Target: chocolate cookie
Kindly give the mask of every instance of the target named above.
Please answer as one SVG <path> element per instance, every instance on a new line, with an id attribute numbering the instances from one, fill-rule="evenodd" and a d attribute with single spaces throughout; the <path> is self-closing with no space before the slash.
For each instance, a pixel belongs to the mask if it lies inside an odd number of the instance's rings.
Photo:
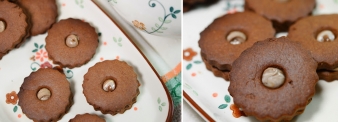
<path id="1" fill-rule="evenodd" d="M 327 72 L 336 72 L 335 69 L 338 68 L 338 53 L 337 55 L 338 49 L 338 27 L 337 23 L 338 19 L 338 14 L 333 14 L 329 15 L 320 15 L 307 17 L 298 21 L 293 25 L 290 28 L 288 36 L 291 40 L 301 43 L 303 47 L 310 51 L 313 57 L 318 63 L 318 70 L 327 70 Z M 326 75 L 331 74 L 337 74 L 335 73 L 325 73 Z M 330 76 L 331 78 L 335 78 L 335 76 Z M 319 77 L 322 78 L 324 77 Z"/>
<path id="2" fill-rule="evenodd" d="M 290 120 L 295 116 L 301 113 L 310 101 L 315 92 L 315 86 L 318 80 L 318 77 L 316 73 L 317 63 L 312 57 L 309 51 L 305 49 L 299 44 L 297 42 L 291 41 L 285 37 L 279 38 L 270 38 L 263 41 L 256 42 L 253 46 L 244 51 L 234 63 L 230 75 L 230 84 L 228 91 L 233 98 L 236 105 L 241 108 L 246 115 L 255 116 L 258 120 L 265 121 L 265 120 L 274 121 Z"/>
<path id="3" fill-rule="evenodd" d="M 56 121 L 60 119 L 69 109 L 72 104 L 72 96 L 70 88 L 70 84 L 67 80 L 65 75 L 56 70 L 49 68 L 43 69 L 45 68 L 40 68 L 37 72 L 32 72 L 29 76 L 25 78 L 23 83 L 20 88 L 18 95 L 19 99 L 19 106 L 21 107 L 22 111 L 26 116 L 34 121 L 45 122 Z"/>
<path id="4" fill-rule="evenodd" d="M 186 12 L 198 7 L 203 6 L 209 6 L 218 2 L 220 0 L 183 0 L 183 12 Z"/>
<path id="5" fill-rule="evenodd" d="M 105 122 L 105 121 L 104 119 L 99 117 L 99 116 L 91 114 L 85 113 L 87 114 L 83 114 L 79 115 L 81 114 L 76 115 L 73 119 L 69 120 L 69 122 Z"/>
<path id="6" fill-rule="evenodd" d="M 237 59 L 240 54 L 254 43 L 257 41 L 265 39 L 270 37 L 274 37 L 275 33 L 271 22 L 259 15 L 255 13 L 251 12 L 240 12 L 242 13 L 229 14 L 216 19 L 203 31 L 201 32 L 200 36 L 199 45 L 201 49 L 201 54 L 204 59 L 208 64 L 217 69 L 221 71 L 230 71 L 234 60 Z"/>
<path id="7" fill-rule="evenodd" d="M 30 31 L 32 36 L 45 33 L 56 21 L 58 14 L 56 2 L 55 0 L 17 0 L 20 6 L 24 8 L 30 16 L 32 25 L 32 27 Z"/>
<path id="8" fill-rule="evenodd" d="M 28 35 L 27 31 L 29 28 L 28 18 L 27 16 L 22 9 L 17 5 L 6 0 L 0 0 L 0 59 L 12 49 L 16 47 L 22 42 L 25 40 Z"/>
<path id="9" fill-rule="evenodd" d="M 83 84 L 83 92 L 85 96 L 88 103 L 93 106 L 95 110 L 100 110 L 104 114 L 108 114 L 114 115 L 118 113 L 123 114 L 126 110 L 130 109 L 135 102 L 137 97 L 139 93 L 139 84 L 136 73 L 133 71 L 133 67 L 129 66 L 126 62 L 117 60 L 107 60 L 102 62 L 96 63 L 93 67 L 89 68 L 88 72 L 85 74 Z"/>
<path id="10" fill-rule="evenodd" d="M 245 9 L 248 10 L 253 11 L 267 18 L 273 22 L 273 26 L 276 28 L 277 32 L 286 31 L 288 30 L 289 26 L 299 19 L 310 15 L 313 9 L 315 8 L 316 2 L 315 0 L 261 0 L 258 2 L 254 0 L 245 0 Z"/>
<path id="11" fill-rule="evenodd" d="M 329 82 L 332 81 L 333 81 L 338 79 L 338 71 L 323 70 L 318 70 L 317 73 L 319 77 L 319 79 L 321 79 Z"/>
<path id="12" fill-rule="evenodd" d="M 85 64 L 92 58 L 95 53 L 98 46 L 98 35 L 93 27 L 88 23 L 82 21 L 78 19 L 69 18 L 69 19 L 62 20 L 52 26 L 52 28 L 48 31 L 48 35 L 46 38 L 46 49 L 48 53 L 49 58 L 53 60 L 53 63 L 61 65 L 63 67 L 67 67 L 72 68 L 81 66 Z"/>
<path id="13" fill-rule="evenodd" d="M 214 75 L 218 77 L 221 77 L 226 80 L 229 81 L 229 72 L 231 71 L 223 71 L 219 70 L 211 65 L 202 57 L 202 59 L 205 64 L 207 69 L 213 72 Z"/>

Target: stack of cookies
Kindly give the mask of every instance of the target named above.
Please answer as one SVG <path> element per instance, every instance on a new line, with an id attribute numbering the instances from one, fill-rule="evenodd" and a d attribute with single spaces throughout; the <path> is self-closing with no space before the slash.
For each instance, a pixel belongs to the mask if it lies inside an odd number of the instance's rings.
<path id="1" fill-rule="evenodd" d="M 244 12 L 225 15 L 214 20 L 200 35 L 199 45 L 201 49 L 201 55 L 207 69 L 213 72 L 215 76 L 221 77 L 230 82 L 228 90 L 233 99 L 235 104 L 247 115 L 256 117 L 259 121 L 291 121 L 293 117 L 302 113 L 310 102 L 315 93 L 315 87 L 319 79 L 323 79 L 329 81 L 338 80 L 338 41 L 337 37 L 338 33 L 338 14 L 326 15 L 310 16 L 315 6 L 315 0 L 262 0 L 258 2 L 251 0 L 246 0 Z M 277 32 L 289 32 L 287 37 L 274 38 Z"/>
<path id="2" fill-rule="evenodd" d="M 57 15 L 58 15 L 55 0 L 45 0 L 41 1 L 35 0 L 11 0 L 13 1 L 5 0 L 0 0 L 0 46 L 0 59 L 10 51 L 14 48 L 19 47 L 24 42 L 27 37 L 45 33 L 56 21 Z"/>
<path id="3" fill-rule="evenodd" d="M 6 0 L 0 0 L 0 60 L 4 56 L 11 50 L 15 48 L 20 46 L 20 45 L 30 34 L 30 26 L 31 26 L 29 18 L 24 9 L 23 9 L 16 4 L 10 2 Z"/>

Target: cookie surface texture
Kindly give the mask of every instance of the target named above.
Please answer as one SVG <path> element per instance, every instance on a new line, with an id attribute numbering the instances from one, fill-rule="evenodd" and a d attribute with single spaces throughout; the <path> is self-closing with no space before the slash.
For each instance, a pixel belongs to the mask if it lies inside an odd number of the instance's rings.
<path id="1" fill-rule="evenodd" d="M 312 98 L 315 92 L 315 86 L 318 80 L 318 77 L 316 73 L 317 63 L 312 57 L 309 51 L 303 48 L 297 42 L 291 41 L 285 37 L 279 38 L 270 38 L 263 41 L 256 42 L 253 46 L 244 51 L 238 59 L 233 63 L 233 68 L 230 72 L 230 84 L 228 91 L 233 98 L 236 105 L 243 110 L 246 115 L 255 116 L 258 120 L 263 121 L 267 120 L 274 121 L 290 120 L 295 116 L 301 113 Z M 269 68 L 276 68 L 282 71 L 285 78 L 280 86 L 276 88 L 268 87 L 262 83 L 266 74 L 264 72 Z"/>
<path id="2" fill-rule="evenodd" d="M 25 78 L 23 83 L 20 88 L 18 95 L 19 99 L 19 103 L 18 103 L 22 110 L 25 115 L 26 116 L 34 121 L 45 122 L 56 121 L 60 119 L 69 109 L 72 104 L 72 94 L 70 88 L 70 84 L 66 78 L 66 76 L 58 71 L 50 68 L 40 68 L 37 72 L 32 72 L 29 76 Z M 39 94 L 41 89 L 45 88 L 50 91 L 49 97 L 46 101 L 41 99 Z"/>
<path id="3" fill-rule="evenodd" d="M 289 26 L 299 19 L 310 15 L 313 9 L 315 8 L 316 2 L 315 0 L 261 0 L 258 2 L 254 0 L 245 0 L 245 9 L 253 11 L 267 18 L 272 21 L 274 26 L 277 30 L 278 32 L 283 31 L 288 31 Z"/>
<path id="4" fill-rule="evenodd" d="M 0 50 L 1 56 L 0 54 L 0 59 L 12 49 L 16 47 L 18 45 L 23 41 L 24 41 L 27 36 L 27 30 L 29 27 L 28 19 L 27 15 L 23 12 L 22 8 L 15 4 L 7 1 L 8 0 L 0 0 Z"/>
<path id="5" fill-rule="evenodd" d="M 98 46 L 98 35 L 95 31 L 95 28 L 88 23 L 78 19 L 69 18 L 69 19 L 62 20 L 52 26 L 52 28 L 48 31 L 48 35 L 46 38 L 46 49 L 48 53 L 49 58 L 53 60 L 53 63 L 58 64 L 64 67 L 72 68 L 81 66 L 87 63 L 94 55 Z"/>
<path id="6" fill-rule="evenodd" d="M 140 85 L 137 79 L 137 76 L 133 69 L 133 67 L 129 66 L 126 62 L 117 60 L 107 60 L 102 62 L 96 63 L 93 67 L 89 68 L 88 72 L 84 75 L 84 81 L 82 85 L 84 94 L 88 103 L 93 106 L 95 110 L 100 110 L 104 114 L 109 114 L 114 115 L 118 113 L 122 114 L 127 110 L 131 108 L 136 101 L 136 97 L 138 96 L 139 92 L 138 86 Z M 107 89 L 104 89 L 106 85 L 106 81 L 113 81 L 111 87 L 107 87 Z"/>
<path id="7" fill-rule="evenodd" d="M 73 119 L 69 120 L 69 122 L 104 122 L 106 121 L 102 118 L 96 115 L 85 113 L 87 114 L 80 114 L 76 115 Z"/>
<path id="8" fill-rule="evenodd" d="M 274 37 L 275 32 L 272 26 L 271 22 L 259 15 L 252 12 L 240 12 L 238 13 L 225 15 L 221 17 L 216 19 L 203 31 L 202 31 L 200 35 L 199 46 L 201 49 L 201 54 L 205 61 L 216 68 L 220 70 L 230 70 L 233 62 L 244 50 L 253 45 L 256 41 L 263 40 L 269 38 Z M 238 32 L 243 33 L 245 37 L 244 42 L 235 45 L 231 43 L 232 40 L 227 39 L 230 35 L 235 38 L 238 36 L 244 36 L 237 33 L 237 34 L 232 35 L 233 32 Z"/>
<path id="9" fill-rule="evenodd" d="M 57 7 L 56 2 L 55 0 L 18 0 L 19 5 L 25 9 L 29 15 L 31 19 L 32 26 L 30 31 L 32 36 L 45 33 L 56 21 L 58 15 L 58 11 Z"/>

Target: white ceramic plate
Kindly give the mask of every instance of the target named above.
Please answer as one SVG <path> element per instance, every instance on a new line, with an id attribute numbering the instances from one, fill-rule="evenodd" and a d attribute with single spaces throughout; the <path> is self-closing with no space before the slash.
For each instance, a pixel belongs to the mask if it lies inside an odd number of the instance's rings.
<path id="1" fill-rule="evenodd" d="M 180 0 L 127 0 L 129 1 L 123 0 L 105 0 L 109 3 L 124 20 L 131 25 L 147 34 L 154 34 L 154 35 L 171 37 L 180 38 L 181 36 L 181 17 L 182 13 L 181 9 L 182 1 Z"/>
<path id="2" fill-rule="evenodd" d="M 67 0 L 59 0 L 57 2 L 59 9 L 59 15 L 58 20 L 72 17 L 84 20 L 96 28 L 96 31 L 102 35 L 99 38 L 100 42 L 96 53 L 92 59 L 86 64 L 78 68 L 71 69 L 65 68 L 64 70 L 68 79 L 71 84 L 71 88 L 74 96 L 74 103 L 71 107 L 69 112 L 63 116 L 60 121 L 65 122 L 72 118 L 77 114 L 89 113 L 96 114 L 104 118 L 107 122 L 118 121 L 134 121 L 155 122 L 171 120 L 172 112 L 172 101 L 165 87 L 149 63 L 129 39 L 124 34 L 92 1 L 86 0 L 77 0 L 73 1 Z M 126 62 L 133 67 L 138 76 L 141 86 L 139 87 L 140 91 L 140 95 L 137 97 L 137 101 L 130 110 L 128 110 L 123 114 L 118 114 L 114 116 L 110 115 L 104 115 L 99 111 L 95 111 L 92 106 L 87 103 L 82 89 L 83 76 L 89 70 L 87 69 L 96 63 L 105 60 L 111 60 L 113 59 L 118 59 Z M 0 94 L 2 94 L 0 98 L 0 121 L 12 122 L 27 121 L 32 121 L 23 114 L 20 105 L 19 107 L 16 101 L 15 104 L 6 104 L 6 94 L 14 91 L 18 93 L 21 85 L 25 77 L 27 77 L 32 71 L 37 69 L 41 66 L 47 66 L 53 63 L 48 59 L 48 55 L 44 47 L 47 34 L 43 34 L 29 39 L 19 48 L 15 49 L 5 56 L 3 58 L 0 62 L 0 75 L 1 79 L 0 86 Z"/>
<path id="3" fill-rule="evenodd" d="M 134 38 L 132 40 L 138 45 L 140 49 L 144 49 L 142 51 L 151 62 L 152 64 L 155 68 L 158 73 L 162 76 L 164 75 L 176 67 L 181 61 L 181 37 L 177 38 L 173 38 L 175 37 L 173 36 L 170 38 L 166 36 L 159 36 L 145 33 L 145 32 L 130 25 L 131 22 L 125 20 L 113 7 L 116 5 L 114 1 L 100 0 L 94 0 L 95 3 L 111 17 L 114 21 L 118 23 L 122 29 L 124 29 L 127 35 L 133 35 Z M 120 1 L 116 2 L 120 3 Z"/>
<path id="4" fill-rule="evenodd" d="M 232 115 L 233 111 L 229 107 L 234 103 L 228 91 L 229 82 L 214 76 L 211 72 L 207 70 L 200 56 L 200 49 L 198 45 L 198 41 L 200 37 L 199 33 L 205 29 L 214 19 L 227 13 L 243 10 L 242 6 L 245 2 L 242 0 L 224 0 L 208 7 L 203 7 L 184 13 L 184 24 L 183 49 L 191 48 L 197 55 L 193 57 L 191 61 L 184 60 L 183 63 L 184 98 L 206 121 L 225 121 L 232 122 L 241 121 L 239 122 L 248 121 L 258 121 L 252 117 L 247 117 L 243 116 L 236 118 Z M 338 81 L 328 82 L 320 80 L 316 87 L 316 92 L 310 104 L 305 109 L 304 113 L 294 118 L 292 121 L 308 122 L 329 121 L 338 121 L 338 117 L 336 113 L 338 113 L 338 88 Z M 315 14 L 338 13 L 338 0 L 317 0 L 317 6 L 314 12 Z"/>

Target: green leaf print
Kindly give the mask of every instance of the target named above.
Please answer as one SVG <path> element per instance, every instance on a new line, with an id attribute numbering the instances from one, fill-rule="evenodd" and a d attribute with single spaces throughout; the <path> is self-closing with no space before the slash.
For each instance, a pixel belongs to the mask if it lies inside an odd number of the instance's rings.
<path id="1" fill-rule="evenodd" d="M 163 107 L 159 106 L 159 109 L 162 113 L 162 108 Z"/>
<path id="2" fill-rule="evenodd" d="M 228 103 L 230 103 L 231 99 L 232 98 L 228 95 L 225 95 L 224 100 Z"/>
<path id="3" fill-rule="evenodd" d="M 174 13 L 176 14 L 180 13 L 180 10 L 175 10 Z"/>
<path id="4" fill-rule="evenodd" d="M 162 17 L 159 17 L 159 21 L 162 22 L 164 21 Z"/>
<path id="5" fill-rule="evenodd" d="M 157 99 L 158 104 L 162 103 L 161 102 L 160 98 Z"/>
<path id="6" fill-rule="evenodd" d="M 44 44 L 40 45 L 39 49 L 41 49 L 45 46 L 43 45 Z"/>
<path id="7" fill-rule="evenodd" d="M 175 14 L 171 14 L 171 16 L 175 19 L 176 19 L 176 15 Z"/>
<path id="8" fill-rule="evenodd" d="M 119 36 L 118 42 L 121 42 L 122 40 L 121 36 L 120 38 Z"/>
<path id="9" fill-rule="evenodd" d="M 172 22 L 171 21 L 171 20 L 168 19 L 163 22 L 167 24 Z"/>
<path id="10" fill-rule="evenodd" d="M 16 105 L 13 109 L 14 114 L 16 112 L 17 112 L 18 107 Z"/>
<path id="11" fill-rule="evenodd" d="M 114 42 L 116 42 L 117 44 L 117 40 L 114 36 L 113 38 Z"/>
<path id="12" fill-rule="evenodd" d="M 161 30 L 167 30 L 167 27 L 161 27 Z"/>
<path id="13" fill-rule="evenodd" d="M 190 62 L 186 67 L 187 70 L 190 70 L 192 66 L 192 64 Z"/>
<path id="14" fill-rule="evenodd" d="M 34 53 L 38 51 L 38 49 L 35 49 L 31 52 L 35 52 Z"/>
<path id="15" fill-rule="evenodd" d="M 174 8 L 172 7 L 170 7 L 170 12 L 173 12 Z"/>
<path id="16" fill-rule="evenodd" d="M 199 64 L 203 62 L 201 61 L 194 61 L 195 64 Z"/>
<path id="17" fill-rule="evenodd" d="M 222 109 L 223 109 L 227 107 L 229 105 L 225 104 L 222 104 L 217 108 Z"/>

